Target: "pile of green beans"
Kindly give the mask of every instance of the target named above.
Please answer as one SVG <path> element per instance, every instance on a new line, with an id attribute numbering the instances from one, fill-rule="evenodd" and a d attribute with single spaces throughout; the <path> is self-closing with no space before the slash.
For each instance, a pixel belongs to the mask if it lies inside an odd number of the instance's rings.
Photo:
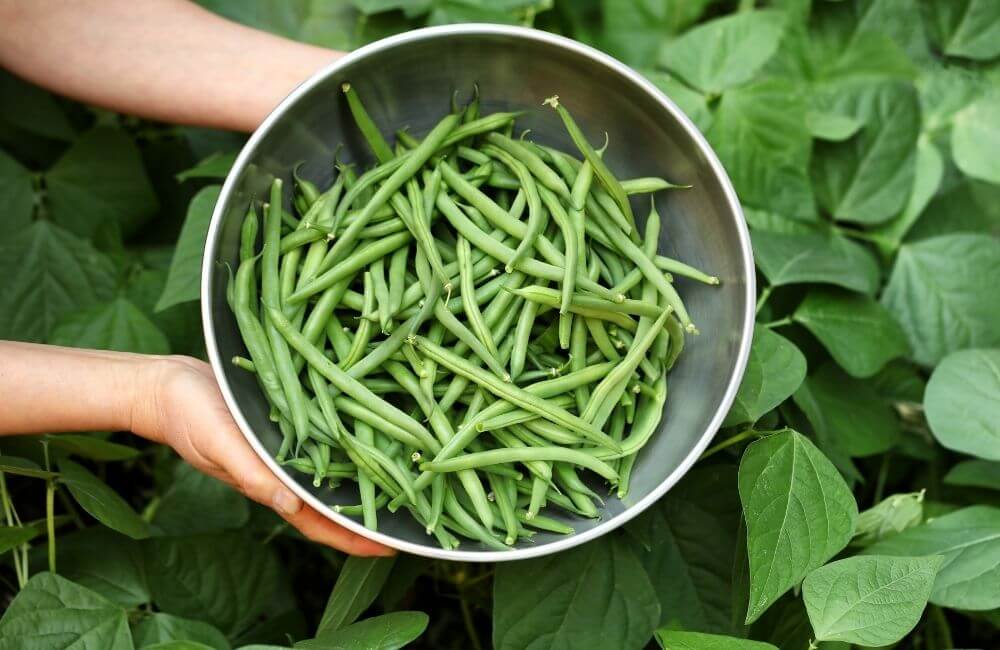
<path id="1" fill-rule="evenodd" d="M 370 118 L 354 89 L 344 84 L 348 107 L 377 162 L 363 173 L 335 161 L 335 181 L 324 191 L 292 170 L 292 192 L 276 177 L 265 200 L 251 202 L 242 227 L 238 266 L 228 296 L 247 351 L 233 363 L 255 374 L 284 439 L 276 456 L 284 465 L 312 476 L 315 487 L 357 483 L 357 505 L 334 506 L 374 531 L 383 512 L 405 508 L 445 548 L 456 548 L 461 537 L 500 550 L 543 531 L 571 534 L 567 520 L 542 513 L 548 507 L 583 517 L 600 517 L 599 476 L 624 499 L 637 454 L 659 427 L 667 391 L 666 374 L 683 348 L 685 333 L 697 332 L 672 282 L 675 275 L 714 285 L 718 279 L 656 252 L 661 219 L 653 208 L 639 232 L 628 196 L 679 187 L 657 177 L 618 181 L 556 98 L 546 99 L 564 122 L 580 157 L 512 136 L 517 113 L 479 114 L 478 93 L 466 107 L 454 108 L 421 140 L 399 130 L 392 147 Z"/>

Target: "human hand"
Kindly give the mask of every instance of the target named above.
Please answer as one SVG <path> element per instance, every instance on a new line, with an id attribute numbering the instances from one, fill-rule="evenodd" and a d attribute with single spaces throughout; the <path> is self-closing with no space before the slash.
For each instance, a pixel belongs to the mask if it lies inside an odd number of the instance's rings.
<path id="1" fill-rule="evenodd" d="M 237 427 L 225 404 L 209 365 L 190 357 L 172 356 L 149 362 L 137 375 L 136 397 L 131 414 L 131 431 L 170 446 L 197 469 L 230 485 L 251 499 L 269 507 L 308 538 L 354 555 L 371 556 L 392 555 L 395 551 L 356 534 L 334 523 L 306 504 L 277 478 L 256 454 Z"/>

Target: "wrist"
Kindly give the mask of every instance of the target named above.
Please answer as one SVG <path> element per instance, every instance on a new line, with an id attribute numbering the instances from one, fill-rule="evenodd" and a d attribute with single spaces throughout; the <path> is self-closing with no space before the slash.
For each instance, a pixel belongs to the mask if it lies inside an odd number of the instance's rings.
<path id="1" fill-rule="evenodd" d="M 179 356 L 151 356 L 145 358 L 134 368 L 130 369 L 123 374 L 122 379 L 127 384 L 122 387 L 122 393 L 128 396 L 127 402 L 128 407 L 123 414 L 121 429 L 131 431 L 137 435 L 159 443 L 166 442 L 164 438 L 163 414 L 165 406 L 168 402 L 171 377 L 176 376 L 181 367 L 188 365 L 186 358 Z"/>

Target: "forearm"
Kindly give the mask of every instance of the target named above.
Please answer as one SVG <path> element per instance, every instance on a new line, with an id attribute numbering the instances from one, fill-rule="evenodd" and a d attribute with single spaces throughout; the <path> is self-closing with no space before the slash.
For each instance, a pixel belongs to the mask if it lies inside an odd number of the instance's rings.
<path id="1" fill-rule="evenodd" d="M 52 432 L 100 430 L 124 430 L 132 428 L 136 407 L 148 394 L 150 370 L 162 357 L 13 342 L 0 341 L 0 435 Z"/>
<path id="2" fill-rule="evenodd" d="M 74 99 L 126 113 L 168 122 L 246 131 L 253 130 L 276 104 L 305 78 L 341 54 L 334 51 L 298 43 L 233 23 L 185 0 L 0 0 L 0 65 L 33 82 Z"/>

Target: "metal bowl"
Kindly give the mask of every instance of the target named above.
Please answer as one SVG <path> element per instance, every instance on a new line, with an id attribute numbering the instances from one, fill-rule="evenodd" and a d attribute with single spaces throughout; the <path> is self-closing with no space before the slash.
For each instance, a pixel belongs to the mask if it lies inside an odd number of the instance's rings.
<path id="1" fill-rule="evenodd" d="M 422 29 L 391 37 L 358 49 L 321 70 L 295 89 L 263 122 L 240 153 L 224 185 L 209 228 L 202 272 L 202 311 L 208 355 L 227 404 L 244 435 L 269 468 L 310 505 L 340 525 L 402 551 L 431 557 L 467 561 L 499 561 L 535 557 L 573 547 L 613 530 L 649 507 L 683 476 L 711 440 L 731 405 L 744 371 L 752 334 L 754 307 L 754 275 L 750 242 L 738 200 L 721 164 L 699 131 L 671 100 L 627 66 L 588 46 L 545 32 L 509 26 L 470 24 Z M 303 162 L 301 173 L 324 186 L 331 181 L 334 149 L 345 142 L 341 160 L 355 156 L 367 163 L 368 152 L 346 107 L 339 85 L 347 80 L 355 85 L 380 129 L 387 135 L 406 125 L 415 135 L 425 133 L 447 111 L 454 90 L 467 97 L 474 83 L 480 87 L 482 112 L 526 110 L 518 129 L 530 128 L 533 140 L 575 151 L 554 111 L 541 105 L 543 99 L 557 93 L 594 143 L 607 132 L 611 141 L 605 159 L 620 178 L 654 175 L 693 185 L 693 189 L 658 193 L 656 202 L 663 218 L 660 251 L 720 276 L 722 286 L 710 287 L 678 278 L 677 286 L 701 335 L 688 337 L 685 350 L 669 376 L 669 394 L 659 431 L 642 451 L 633 471 L 630 494 L 624 501 L 609 497 L 598 520 L 565 517 L 577 531 L 569 536 L 541 533 L 507 551 L 493 551 L 469 541 L 457 550 L 442 550 L 407 513 L 379 516 L 379 532 L 368 531 L 360 522 L 335 512 L 330 505 L 358 502 L 354 486 L 316 490 L 307 477 L 286 471 L 273 460 L 281 435 L 268 417 L 268 405 L 253 376 L 230 365 L 230 358 L 246 352 L 226 300 L 227 268 L 237 265 L 240 224 L 251 197 L 262 197 L 275 174 L 288 182 L 293 165 Z M 637 216 L 646 214 L 646 198 L 634 205 Z"/>

